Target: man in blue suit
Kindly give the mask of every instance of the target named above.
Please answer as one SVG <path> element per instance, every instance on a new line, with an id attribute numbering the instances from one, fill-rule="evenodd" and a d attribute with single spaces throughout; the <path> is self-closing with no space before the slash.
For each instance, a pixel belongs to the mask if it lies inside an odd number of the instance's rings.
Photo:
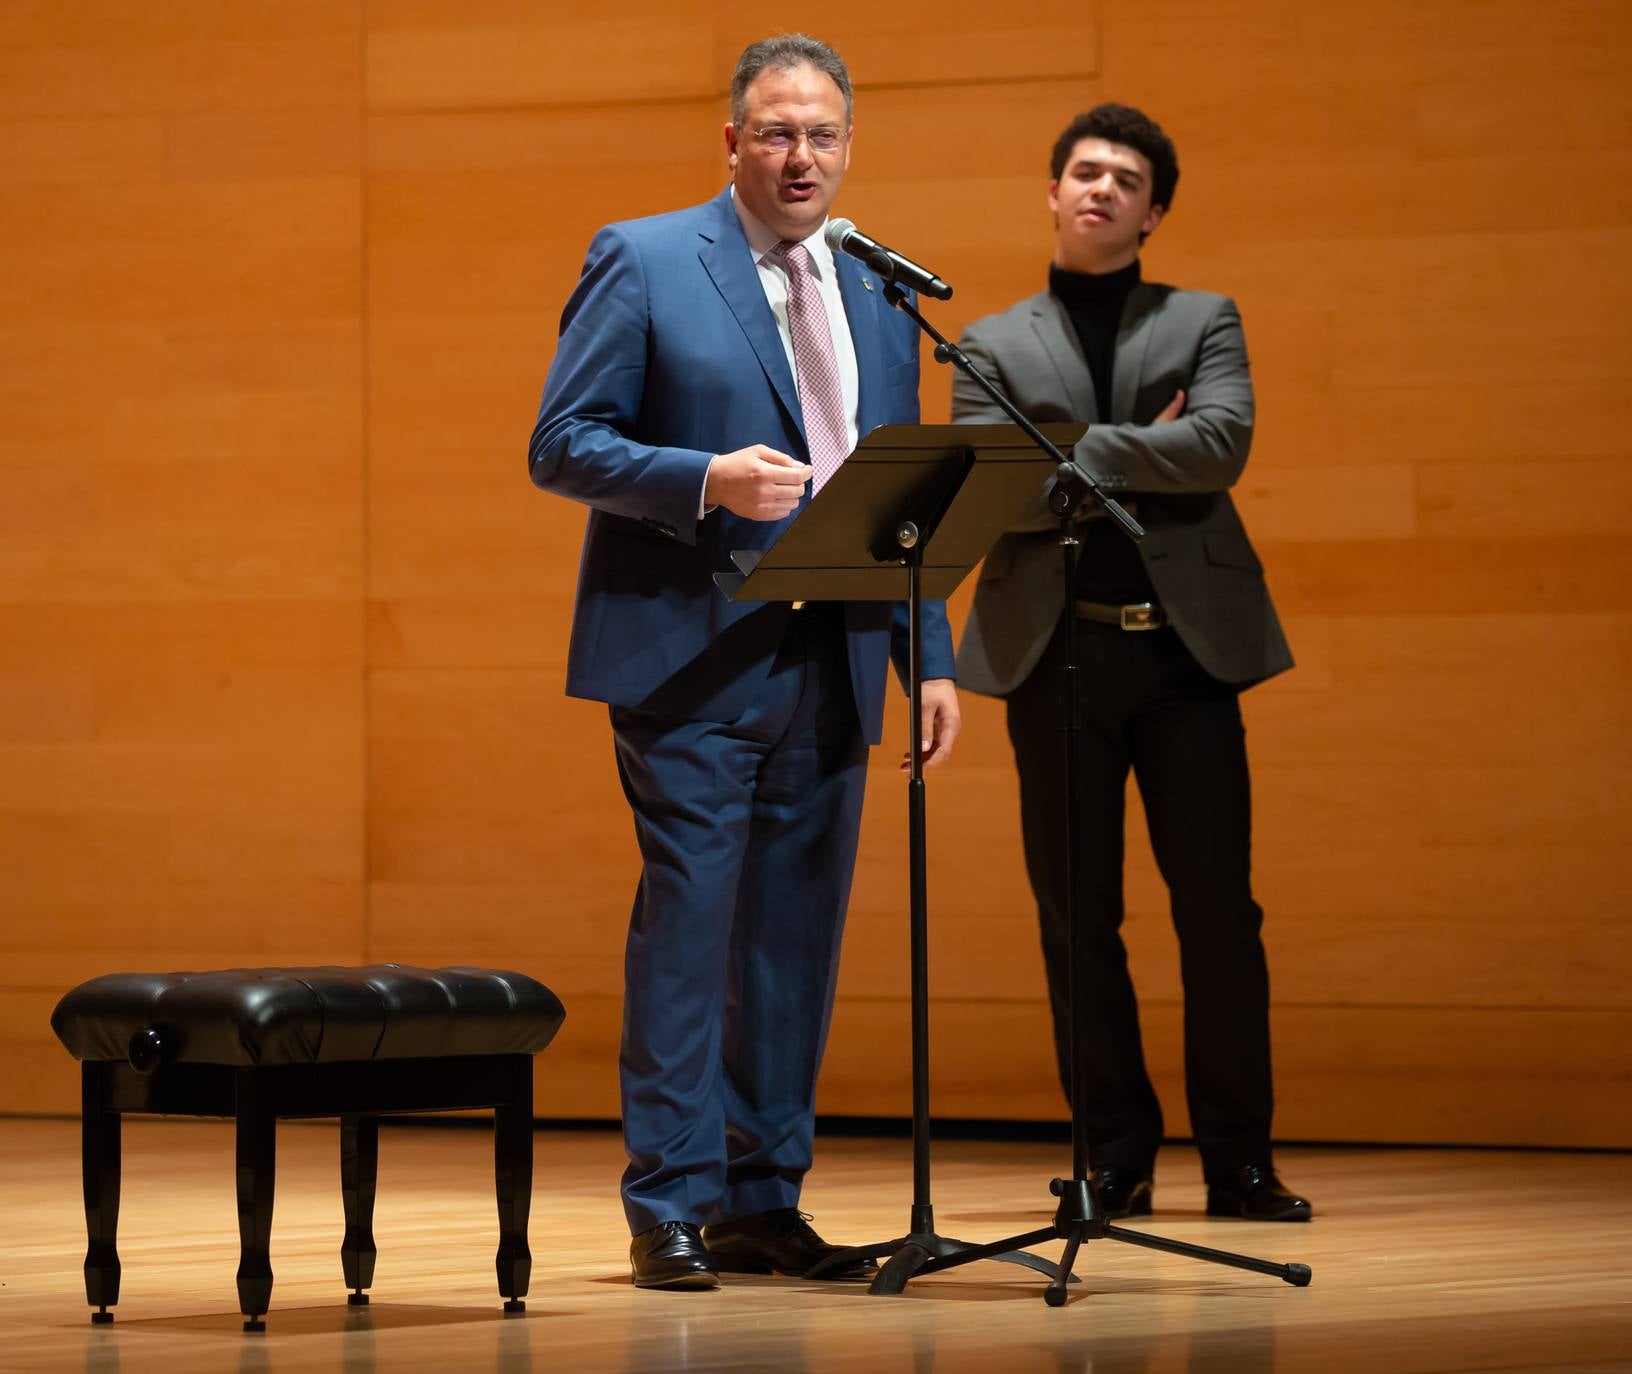
<path id="1" fill-rule="evenodd" d="M 622 1180 L 634 1283 L 647 1287 L 716 1288 L 719 1271 L 803 1273 L 832 1250 L 797 1209 L 803 1177 L 812 1163 L 814 1086 L 827 1032 L 860 820 L 867 746 L 880 738 L 888 662 L 906 663 L 905 607 L 881 603 L 736 603 L 713 584 L 734 550 L 769 547 L 869 429 L 918 419 L 916 333 L 857 262 L 831 254 L 821 238 L 828 210 L 850 160 L 851 81 L 829 46 L 796 34 L 752 44 L 737 62 L 724 138 L 733 183 L 706 205 L 601 229 L 567 306 L 529 457 L 537 485 L 590 505 L 566 675 L 568 694 L 609 703 L 618 765 L 644 861 L 627 946 L 621 1081 L 628 1167 Z M 946 759 L 960 724 L 944 605 L 926 604 L 922 730 L 928 767 Z"/>

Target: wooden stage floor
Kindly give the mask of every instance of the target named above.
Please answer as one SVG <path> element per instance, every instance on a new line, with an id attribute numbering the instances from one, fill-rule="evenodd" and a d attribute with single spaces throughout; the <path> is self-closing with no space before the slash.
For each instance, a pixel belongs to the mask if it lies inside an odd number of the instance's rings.
<path id="1" fill-rule="evenodd" d="M 484 1129 L 389 1126 L 382 1130 L 376 1234 L 380 1252 L 371 1308 L 348 1311 L 337 1254 L 342 1230 L 334 1123 L 282 1125 L 273 1255 L 276 1283 L 265 1336 L 242 1335 L 233 1284 L 236 1255 L 232 1131 L 226 1124 L 138 1119 L 126 1122 L 121 1297 L 114 1326 L 92 1328 L 83 1299 L 77 1122 L 0 1119 L 0 1370 L 138 1374 L 450 1371 L 730 1371 L 1054 1374 L 1248 1374 L 1253 1372 L 1632 1371 L 1632 1156 L 1466 1151 L 1286 1150 L 1281 1172 L 1316 1201 L 1319 1216 L 1308 1226 L 1208 1221 L 1193 1151 L 1166 1150 L 1157 1180 L 1157 1216 L 1130 1224 L 1178 1238 L 1314 1266 L 1311 1288 L 1104 1241 L 1086 1246 L 1070 1304 L 1049 1310 L 1030 1272 L 991 1262 L 915 1282 L 904 1297 L 874 1298 L 859 1287 L 740 1277 L 714 1293 L 635 1292 L 626 1280 L 626 1238 L 614 1189 L 622 1154 L 612 1133 L 539 1132 L 531 1239 L 536 1265 L 525 1317 L 503 1319 L 494 1282 L 490 1138 Z M 952 1141 L 936 1149 L 936 1217 L 942 1231 L 980 1241 L 1047 1224 L 1047 1179 L 1069 1163 L 1062 1146 Z M 906 1221 L 911 1175 L 906 1141 L 823 1141 L 805 1201 L 831 1239 L 871 1239 L 898 1232 Z"/>

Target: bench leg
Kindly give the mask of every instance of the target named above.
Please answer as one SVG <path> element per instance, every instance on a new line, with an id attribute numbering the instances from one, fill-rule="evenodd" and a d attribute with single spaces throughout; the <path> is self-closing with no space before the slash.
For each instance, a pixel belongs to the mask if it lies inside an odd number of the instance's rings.
<path id="1" fill-rule="evenodd" d="M 532 1069 L 531 1057 L 521 1057 L 511 1073 L 510 1102 L 495 1109 L 495 1178 L 500 1227 L 500 1241 L 496 1257 L 499 1292 L 505 1299 L 505 1313 L 521 1313 L 524 1309 L 523 1297 L 528 1293 L 532 1260 L 527 1238 L 533 1178 Z"/>
<path id="2" fill-rule="evenodd" d="M 347 1301 L 351 1306 L 365 1306 L 369 1300 L 365 1290 L 372 1285 L 377 1255 L 377 1250 L 371 1227 L 376 1195 L 378 1155 L 378 1119 L 371 1116 L 342 1116 L 340 1137 L 342 1192 L 346 1227 L 341 1249 L 341 1258 L 345 1284 L 352 1290 Z"/>
<path id="3" fill-rule="evenodd" d="M 266 1329 L 261 1319 L 268 1310 L 274 1278 L 269 1259 L 275 1183 L 275 1116 L 258 1091 L 254 1070 L 241 1070 L 237 1080 L 236 1143 L 236 1175 L 237 1205 L 241 1250 L 236 1279 L 245 1332 L 257 1332 Z"/>
<path id="4" fill-rule="evenodd" d="M 112 1323 L 113 1315 L 108 1309 L 118 1304 L 121 1271 L 116 1242 L 121 1186 L 121 1114 L 106 1107 L 112 1064 L 88 1061 L 82 1065 L 82 1176 L 88 1242 L 84 1268 L 87 1302 L 99 1310 L 91 1315 L 94 1324 Z"/>

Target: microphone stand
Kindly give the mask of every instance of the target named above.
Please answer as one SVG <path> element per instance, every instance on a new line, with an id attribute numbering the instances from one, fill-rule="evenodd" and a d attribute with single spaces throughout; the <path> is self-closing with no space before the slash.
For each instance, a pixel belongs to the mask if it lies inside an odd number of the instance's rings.
<path id="1" fill-rule="evenodd" d="M 1107 1239 L 1277 1277 L 1294 1286 L 1308 1286 L 1313 1275 L 1308 1264 L 1283 1264 L 1162 1237 L 1108 1223 L 1090 1177 L 1086 1092 L 1086 1044 L 1081 1030 L 1086 961 L 1080 870 L 1073 841 L 1080 798 L 1080 720 L 1074 617 L 1066 614 L 1065 651 L 1067 726 L 1066 876 L 1070 921 L 1068 972 L 1071 1025 L 1072 1172 L 1069 1179 L 1053 1178 L 1049 1191 L 1058 1201 L 1052 1225 L 983 1245 L 962 1245 L 934 1236 L 928 1197 L 928 1102 L 927 1081 L 927 981 L 918 903 L 915 899 L 913 931 L 914 1131 L 915 1191 L 912 1235 L 867 1253 L 895 1250 L 869 1288 L 875 1294 L 901 1293 L 910 1278 L 986 1259 L 1007 1259 L 1047 1272 L 1054 1267 L 1024 1252 L 1025 1247 L 1056 1239 L 1066 1241 L 1062 1258 L 1043 1295 L 1049 1307 L 1064 1306 L 1080 1247 L 1092 1240 Z M 1091 496 L 1132 540 L 1142 540 L 1144 529 L 1080 467 L 1058 450 L 1017 407 L 926 319 L 885 270 L 884 299 L 910 317 L 935 344 L 934 360 L 954 366 L 973 380 L 1000 409 L 1058 464 L 1047 504 L 1059 519 L 1064 585 L 1068 597 L 1075 584 L 1077 540 L 1072 528 L 1075 511 Z M 845 1258 L 836 1256 L 811 1271 L 811 1277 Z"/>

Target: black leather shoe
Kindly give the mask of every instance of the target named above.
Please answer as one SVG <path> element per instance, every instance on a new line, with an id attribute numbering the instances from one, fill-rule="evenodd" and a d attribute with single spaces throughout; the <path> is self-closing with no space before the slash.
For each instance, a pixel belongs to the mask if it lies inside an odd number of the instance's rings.
<path id="1" fill-rule="evenodd" d="M 638 1287 L 672 1289 L 716 1289 L 719 1285 L 717 1270 L 696 1226 L 689 1223 L 673 1221 L 660 1224 L 634 1236 L 631 1242 L 630 1255 L 633 1284 Z"/>
<path id="2" fill-rule="evenodd" d="M 1251 1165 L 1220 1175 L 1208 1177 L 1207 1215 L 1265 1221 L 1308 1221 L 1313 1213 L 1310 1201 L 1284 1188 L 1270 1165 Z"/>
<path id="3" fill-rule="evenodd" d="M 803 1277 L 820 1261 L 846 1248 L 825 1242 L 810 1226 L 810 1217 L 794 1208 L 768 1211 L 705 1228 L 702 1236 L 717 1268 L 722 1272 L 767 1274 L 772 1273 Z M 871 1279 L 877 1267 L 870 1259 L 859 1259 L 820 1277 L 835 1280 Z"/>
<path id="4" fill-rule="evenodd" d="M 1153 1181 L 1151 1175 L 1134 1169 L 1106 1166 L 1092 1172 L 1091 1178 L 1102 1212 L 1107 1219 L 1114 1220 L 1131 1216 L 1150 1215 L 1152 1211 Z"/>

